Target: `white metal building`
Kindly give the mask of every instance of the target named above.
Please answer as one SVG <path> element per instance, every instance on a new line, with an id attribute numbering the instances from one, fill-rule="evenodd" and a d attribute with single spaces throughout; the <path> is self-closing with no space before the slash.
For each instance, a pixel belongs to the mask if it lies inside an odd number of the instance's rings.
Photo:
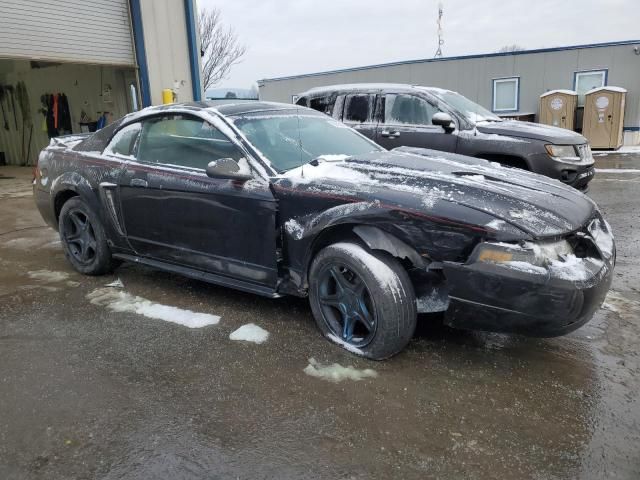
<path id="1" fill-rule="evenodd" d="M 457 91 L 500 115 L 532 120 L 537 118 L 540 95 L 550 90 L 563 89 L 575 90 L 579 93 L 578 103 L 577 128 L 581 127 L 584 93 L 594 88 L 604 86 L 616 86 L 626 88 L 627 93 L 624 123 L 624 144 L 640 144 L 640 40 L 626 41 L 502 53 L 497 53 L 405 61 L 269 79 L 259 81 L 260 98 L 264 100 L 292 102 L 298 94 L 312 87 L 349 83 L 382 82 L 415 84 L 445 88 Z"/>
<path id="2" fill-rule="evenodd" d="M 3 0 L 0 4 L 0 164 L 34 164 L 38 153 L 49 141 L 52 136 L 91 130 L 100 122 L 106 123 L 140 107 L 161 103 L 163 89 L 173 89 L 180 101 L 199 100 L 201 96 L 200 67 L 200 50 L 197 43 L 197 23 L 194 0 L 42 0 L 26 2 L 22 0 Z"/>

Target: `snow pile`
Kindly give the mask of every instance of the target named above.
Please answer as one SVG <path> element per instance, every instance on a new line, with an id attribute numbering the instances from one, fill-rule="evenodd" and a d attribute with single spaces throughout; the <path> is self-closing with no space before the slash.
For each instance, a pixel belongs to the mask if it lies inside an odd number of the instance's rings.
<path id="1" fill-rule="evenodd" d="M 256 325 L 252 323 L 250 323 L 242 326 L 230 334 L 229 339 L 236 341 L 242 341 L 251 342 L 259 344 L 264 343 L 268 338 L 269 332 Z"/>
<path id="2" fill-rule="evenodd" d="M 329 365 L 322 365 L 313 358 L 309 358 L 309 364 L 303 370 L 307 375 L 336 383 L 346 380 L 360 381 L 366 378 L 375 378 L 378 376 L 377 372 L 371 369 L 357 369 L 353 367 L 344 367 L 336 363 Z"/>
<path id="3" fill-rule="evenodd" d="M 183 325 L 189 328 L 199 328 L 211 325 L 215 325 L 221 320 L 219 316 L 202 313 L 193 312 L 175 307 L 152 302 L 139 296 L 135 296 L 123 291 L 107 287 L 94 290 L 86 296 L 88 300 L 93 304 L 105 307 L 112 311 L 122 313 L 133 313 L 156 319 L 178 324 Z"/>
<path id="4" fill-rule="evenodd" d="M 331 179 L 355 184 L 366 183 L 371 183 L 372 181 L 368 175 L 348 167 L 343 162 L 329 161 L 325 161 L 315 166 L 308 164 L 293 169 L 284 173 L 283 178 L 289 179 L 293 185 L 300 184 L 310 183 L 320 179 Z"/>
<path id="5" fill-rule="evenodd" d="M 585 259 L 579 258 L 572 254 L 565 256 L 563 260 L 552 260 L 549 265 L 549 271 L 554 276 L 565 280 L 576 281 L 584 281 L 591 277 L 593 273 L 588 267 L 588 263 L 595 264 L 602 263 L 594 259 L 588 261 Z"/>
<path id="6" fill-rule="evenodd" d="M 118 279 L 105 285 L 106 287 L 119 288 L 124 288 L 124 285 L 122 281 L 118 278 Z"/>
<path id="7" fill-rule="evenodd" d="M 304 228 L 294 219 L 289 219 L 284 225 L 286 232 L 294 238 L 294 239 L 299 240 L 303 237 L 304 232 Z"/>
<path id="8" fill-rule="evenodd" d="M 64 272 L 46 270 L 42 269 L 44 270 L 30 271 L 27 273 L 30 278 L 41 281 L 50 283 L 57 282 L 61 282 L 66 280 L 69 278 L 69 274 Z"/>

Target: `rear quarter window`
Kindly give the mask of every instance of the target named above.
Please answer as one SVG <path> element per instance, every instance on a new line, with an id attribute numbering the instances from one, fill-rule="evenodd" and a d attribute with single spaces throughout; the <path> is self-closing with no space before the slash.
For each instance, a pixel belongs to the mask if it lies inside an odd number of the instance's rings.
<path id="1" fill-rule="evenodd" d="M 111 138 L 124 119 L 119 119 L 86 138 L 74 147 L 74 150 L 86 152 L 103 152 L 107 146 Z"/>

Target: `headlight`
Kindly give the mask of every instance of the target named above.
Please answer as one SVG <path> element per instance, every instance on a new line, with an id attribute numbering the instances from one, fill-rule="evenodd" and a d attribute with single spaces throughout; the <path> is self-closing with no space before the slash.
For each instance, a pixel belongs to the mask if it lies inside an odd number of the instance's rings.
<path id="1" fill-rule="evenodd" d="M 539 267 L 546 267 L 552 262 L 558 260 L 574 252 L 567 241 L 562 240 L 557 242 L 533 243 L 525 243 L 524 245 L 503 243 L 486 242 L 478 245 L 471 256 L 471 261 L 476 262 L 500 264 L 508 264 L 507 266 L 527 264 Z"/>
<path id="2" fill-rule="evenodd" d="M 549 144 L 544 146 L 548 154 L 555 159 L 566 161 L 580 161 L 580 158 L 576 151 L 575 147 L 572 145 L 553 145 Z"/>

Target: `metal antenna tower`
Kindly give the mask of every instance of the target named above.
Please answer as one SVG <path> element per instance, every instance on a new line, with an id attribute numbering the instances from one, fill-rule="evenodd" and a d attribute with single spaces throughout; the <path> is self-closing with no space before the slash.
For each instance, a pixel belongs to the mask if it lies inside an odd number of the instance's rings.
<path id="1" fill-rule="evenodd" d="M 438 37 L 438 47 L 436 52 L 433 58 L 442 57 L 442 46 L 444 43 L 442 24 L 443 10 L 443 5 L 441 1 L 438 5 L 438 18 L 437 23 L 438 27 L 437 31 Z"/>

